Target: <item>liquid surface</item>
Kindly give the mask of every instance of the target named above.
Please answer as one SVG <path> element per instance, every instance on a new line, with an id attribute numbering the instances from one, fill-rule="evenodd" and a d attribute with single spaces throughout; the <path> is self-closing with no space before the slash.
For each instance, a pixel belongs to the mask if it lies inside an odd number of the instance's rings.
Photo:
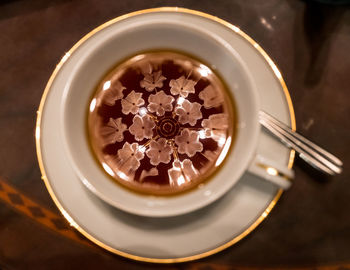
<path id="1" fill-rule="evenodd" d="M 139 54 L 121 63 L 100 82 L 90 104 L 88 119 L 88 132 L 90 143 L 98 161 L 105 171 L 121 184 L 136 191 L 151 194 L 175 194 L 193 187 L 206 179 L 218 169 L 226 156 L 231 145 L 235 123 L 233 113 L 233 105 L 222 82 L 214 72 L 202 63 L 190 57 L 179 53 L 165 51 Z"/>

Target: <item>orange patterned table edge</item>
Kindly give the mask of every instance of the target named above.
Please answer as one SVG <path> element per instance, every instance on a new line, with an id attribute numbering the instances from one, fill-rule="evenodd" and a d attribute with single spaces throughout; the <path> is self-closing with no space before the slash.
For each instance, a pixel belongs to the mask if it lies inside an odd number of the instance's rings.
<path id="1" fill-rule="evenodd" d="M 83 244 L 91 246 L 90 242 L 72 227 L 69 224 L 61 215 L 58 215 L 42 206 L 30 198 L 2 179 L 0 179 L 0 200 L 11 206 L 15 210 L 20 213 L 30 218 L 44 226 L 49 228 L 58 233 L 66 237 Z"/>

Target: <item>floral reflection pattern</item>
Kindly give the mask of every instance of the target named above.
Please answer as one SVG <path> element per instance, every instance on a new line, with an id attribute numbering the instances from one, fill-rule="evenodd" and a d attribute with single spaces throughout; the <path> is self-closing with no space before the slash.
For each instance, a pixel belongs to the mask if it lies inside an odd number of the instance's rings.
<path id="1" fill-rule="evenodd" d="M 223 143 L 227 139 L 230 119 L 227 110 L 222 90 L 210 83 L 192 66 L 190 70 L 177 66 L 177 76 L 172 78 L 163 73 L 162 65 L 149 61 L 144 64 L 146 69 L 140 65 L 132 68 L 142 75 L 133 88 L 115 75 L 103 83 L 102 90 L 97 96 L 96 104 L 100 107 L 113 107 L 120 108 L 118 115 L 110 115 L 98 131 L 103 147 L 117 147 L 116 153 L 108 157 L 108 161 L 112 161 L 118 166 L 108 165 L 119 175 L 130 176 L 129 181 L 143 182 L 157 176 L 162 179 L 169 186 L 180 186 L 197 179 L 209 170 L 210 164 L 214 164 L 222 149 Z M 207 82 L 205 87 L 202 86 L 203 82 Z"/>

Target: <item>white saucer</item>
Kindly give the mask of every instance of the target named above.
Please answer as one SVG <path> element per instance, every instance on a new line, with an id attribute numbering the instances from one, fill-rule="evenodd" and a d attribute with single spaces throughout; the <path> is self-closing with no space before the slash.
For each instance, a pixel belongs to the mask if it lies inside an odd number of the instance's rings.
<path id="1" fill-rule="evenodd" d="M 236 186 L 222 198 L 204 209 L 184 215 L 170 218 L 150 218 L 131 215 L 111 207 L 100 200 L 88 191 L 73 172 L 64 151 L 57 123 L 60 117 L 60 101 L 64 90 L 58 86 L 71 71 L 80 55 L 84 53 L 85 47 L 81 44 L 93 34 L 113 24 L 124 23 L 126 19 L 132 16 L 151 16 L 153 12 L 167 12 L 169 16 L 177 16 L 184 21 L 189 20 L 194 21 L 206 28 L 210 29 L 219 35 L 235 48 L 247 65 L 254 77 L 257 87 L 261 94 L 262 109 L 295 128 L 294 114 L 288 91 L 279 71 L 259 45 L 237 28 L 218 18 L 200 12 L 177 8 L 158 8 L 128 14 L 117 18 L 95 29 L 75 45 L 63 58 L 53 73 L 48 83 L 39 108 L 37 121 L 36 138 L 38 159 L 43 178 L 52 198 L 67 220 L 91 241 L 112 252 L 136 260 L 163 263 L 186 261 L 201 258 L 217 252 L 235 243 L 243 238 L 250 232 L 264 219 L 274 206 L 282 192 L 271 184 L 246 173 Z M 273 160 L 280 160 L 291 166 L 294 154 L 274 139 L 262 132 L 259 139 L 258 153 Z"/>

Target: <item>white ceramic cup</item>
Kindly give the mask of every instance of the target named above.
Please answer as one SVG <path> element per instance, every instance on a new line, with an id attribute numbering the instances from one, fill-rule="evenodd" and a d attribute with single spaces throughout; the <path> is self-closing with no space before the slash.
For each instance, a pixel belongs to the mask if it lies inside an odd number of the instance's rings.
<path id="1" fill-rule="evenodd" d="M 108 26 L 93 35 L 79 46 L 86 46 L 88 52 L 79 61 L 74 70 L 67 79 L 64 91 L 60 129 L 68 157 L 75 172 L 85 185 L 101 199 L 114 206 L 130 213 L 146 216 L 159 217 L 173 216 L 190 212 L 205 206 L 221 197 L 238 181 L 244 172 L 248 171 L 285 189 L 290 186 L 290 182 L 285 177 L 293 178 L 293 172 L 283 165 L 260 156 L 256 156 L 257 141 L 260 128 L 258 121 L 259 101 L 259 96 L 250 74 L 243 61 L 234 49 L 225 40 L 195 24 L 181 22 L 167 17 L 165 13 L 151 13 L 131 17 Z M 171 49 L 188 53 L 204 60 L 219 73 L 226 83 L 235 100 L 238 117 L 237 133 L 232 151 L 226 158 L 225 163 L 212 179 L 188 192 L 174 196 L 161 196 L 141 195 L 124 188 L 112 181 L 108 175 L 97 164 L 90 149 L 86 132 L 87 112 L 91 97 L 96 86 L 106 73 L 119 61 L 140 52 L 155 49 Z"/>

